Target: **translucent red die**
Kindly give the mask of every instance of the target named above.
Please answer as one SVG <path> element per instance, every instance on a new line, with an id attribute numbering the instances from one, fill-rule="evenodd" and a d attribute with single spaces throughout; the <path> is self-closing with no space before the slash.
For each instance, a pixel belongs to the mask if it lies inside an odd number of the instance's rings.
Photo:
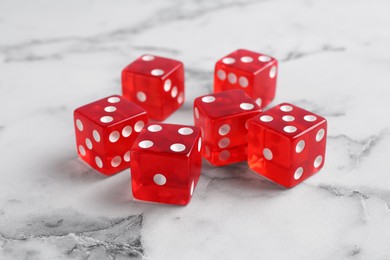
<path id="1" fill-rule="evenodd" d="M 133 195 L 135 199 L 161 203 L 183 205 L 188 204 L 191 198 L 200 176 L 201 166 L 201 149 L 202 143 L 200 133 L 200 129 L 197 127 L 182 125 L 155 123 L 155 124 L 147 124 L 135 141 L 131 151 L 131 169 L 132 187 Z"/>
<path id="2" fill-rule="evenodd" d="M 242 161 L 247 160 L 247 121 L 251 118 L 260 113 L 261 109 L 243 90 L 231 90 L 199 97 L 194 100 L 194 119 L 195 125 L 201 128 L 204 146 L 203 155 L 212 165 L 220 166 Z"/>
<path id="3" fill-rule="evenodd" d="M 214 73 L 214 92 L 219 92 L 234 89 L 242 89 L 250 96 L 255 99 L 257 104 L 262 108 L 269 104 L 274 99 L 277 79 L 278 63 L 276 59 L 270 56 L 243 49 L 240 49 L 229 54 L 216 62 Z"/>
<path id="4" fill-rule="evenodd" d="M 144 126 L 148 121 L 148 117 L 145 110 L 137 105 L 119 96 L 113 95 L 83 106 L 78 108 L 74 111 L 74 122 L 77 148 L 79 157 L 86 162 L 93 168 L 106 175 L 111 175 L 130 167 L 130 149 L 135 139 Z"/>
<path id="5" fill-rule="evenodd" d="M 182 106 L 185 100 L 184 75 L 184 67 L 181 61 L 150 55 L 144 55 L 139 58 L 123 69 L 122 74 L 122 86 L 123 96 L 129 100 L 134 102 L 142 107 L 147 111 L 150 118 L 156 120 L 161 121 L 165 119 L 175 111 Z"/>
<path id="6" fill-rule="evenodd" d="M 325 158 L 327 127 L 327 123 L 326 119 L 309 111 L 303 109 L 288 103 L 283 103 L 255 117 L 249 121 L 248 142 L 248 163 L 251 169 L 263 176 L 285 187 L 292 187 L 303 181 L 317 172 L 323 167 Z"/>

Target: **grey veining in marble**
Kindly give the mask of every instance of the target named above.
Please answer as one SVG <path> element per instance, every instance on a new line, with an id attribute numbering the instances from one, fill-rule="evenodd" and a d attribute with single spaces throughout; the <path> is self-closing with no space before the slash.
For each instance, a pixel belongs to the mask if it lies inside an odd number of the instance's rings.
<path id="1" fill-rule="evenodd" d="M 390 2 L 385 0 L 331 1 L 283 0 L 269 1 L 231 0 L 107 1 L 95 0 L 47 1 L 2 0 L 0 7 L 0 259 L 332 259 L 390 259 L 390 121 L 388 99 L 390 95 L 390 15 Z M 277 95 L 273 103 L 290 102 L 327 117 L 329 125 L 326 163 L 321 172 L 293 189 L 285 190 L 252 173 L 244 162 L 219 169 L 204 163 L 200 181 L 190 204 L 184 207 L 144 203 L 133 200 L 131 191 L 129 170 L 108 178 L 96 173 L 77 158 L 71 114 L 76 107 L 108 95 L 120 93 L 120 70 L 138 56 L 148 53 L 179 59 L 184 62 L 186 70 L 186 104 L 166 121 L 192 125 L 191 113 L 193 97 L 211 92 L 214 64 L 217 59 L 239 47 L 273 55 L 280 61 Z"/>

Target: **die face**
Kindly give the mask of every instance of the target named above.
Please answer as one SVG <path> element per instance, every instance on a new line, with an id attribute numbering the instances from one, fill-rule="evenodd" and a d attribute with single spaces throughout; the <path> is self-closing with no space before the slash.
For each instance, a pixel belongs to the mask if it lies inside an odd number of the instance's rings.
<path id="1" fill-rule="evenodd" d="M 325 156 L 327 124 L 326 120 L 322 117 L 300 108 L 287 103 L 283 103 L 273 108 L 250 120 L 248 137 L 249 141 L 248 150 L 248 162 L 250 167 L 255 171 L 281 185 L 287 187 L 293 187 L 317 172 L 323 167 Z"/>
<path id="2" fill-rule="evenodd" d="M 149 55 L 143 55 L 125 68 L 122 72 L 122 86 L 123 96 L 139 105 L 147 110 L 149 116 L 153 119 L 161 121 L 165 119 L 180 107 L 185 102 L 184 77 L 184 67 L 182 63 L 178 61 L 161 57 Z"/>
<path id="3" fill-rule="evenodd" d="M 118 96 L 111 96 L 77 108 L 74 112 L 74 121 L 76 137 L 76 143 L 79 157 L 85 161 L 92 167 L 102 173 L 107 175 L 111 175 L 129 167 L 130 155 L 130 149 L 136 137 L 141 130 L 143 126 L 148 120 L 145 110 L 138 106 Z"/>
<path id="4" fill-rule="evenodd" d="M 190 200 L 194 189 L 199 179 L 201 164 L 201 157 L 200 152 L 202 147 L 202 143 L 199 128 L 190 126 L 167 124 L 155 124 L 147 124 L 137 138 L 131 150 L 131 168 L 133 195 L 137 199 L 155 202 L 171 204 L 186 205 Z"/>
<path id="5" fill-rule="evenodd" d="M 276 59 L 270 56 L 242 49 L 239 49 L 216 62 L 214 74 L 214 92 L 219 92 L 232 89 L 242 89 L 255 100 L 261 107 L 265 107 L 270 101 L 272 101 L 275 95 L 277 75 L 278 63 Z"/>
<path id="6" fill-rule="evenodd" d="M 201 128 L 203 136 L 203 141 L 206 148 L 203 151 L 203 156 L 213 164 L 219 166 L 241 161 L 246 159 L 246 155 L 233 152 L 243 150 L 240 146 L 247 146 L 247 121 L 254 116 L 260 113 L 260 108 L 243 90 L 231 90 L 210 95 L 197 97 L 194 102 L 194 117 L 195 125 Z"/>

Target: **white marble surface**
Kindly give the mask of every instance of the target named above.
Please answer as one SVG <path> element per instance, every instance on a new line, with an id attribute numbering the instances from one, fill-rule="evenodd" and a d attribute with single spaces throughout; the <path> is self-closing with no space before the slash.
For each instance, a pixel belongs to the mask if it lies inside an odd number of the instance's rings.
<path id="1" fill-rule="evenodd" d="M 390 94 L 390 15 L 390 2 L 385 0 L 331 1 L 286 0 L 268 1 L 241 0 L 219 1 L 196 0 L 184 1 L 103 1 L 87 0 L 57 1 L 41 0 L 35 1 L 1 0 L 0 8 L 0 259 L 300 259 L 390 259 L 390 121 L 388 101 Z M 248 171 L 245 163 L 223 168 L 213 168 L 205 163 L 200 181 L 191 203 L 186 208 L 135 202 L 131 194 L 129 171 L 125 171 L 109 178 L 97 174 L 77 159 L 72 122 L 72 110 L 83 104 L 111 94 L 120 93 L 120 70 L 143 52 L 180 59 L 186 64 L 187 100 L 183 108 L 169 118 L 168 122 L 191 124 L 192 99 L 211 90 L 214 61 L 236 48 L 246 48 L 273 55 L 281 61 L 277 96 L 273 103 L 291 102 L 328 118 L 329 128 L 326 165 L 321 172 L 293 189 L 284 190 Z"/>

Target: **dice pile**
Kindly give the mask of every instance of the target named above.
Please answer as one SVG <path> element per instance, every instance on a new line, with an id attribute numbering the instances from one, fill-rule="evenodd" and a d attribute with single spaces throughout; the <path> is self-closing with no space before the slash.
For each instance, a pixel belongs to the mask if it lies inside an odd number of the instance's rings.
<path id="1" fill-rule="evenodd" d="M 122 72 L 122 96 L 113 95 L 80 107 L 74 111 L 74 121 L 78 156 L 96 170 L 106 175 L 112 175 L 130 167 L 132 188 L 134 199 L 162 203 L 184 205 L 189 203 L 200 176 L 203 157 L 213 165 L 220 166 L 246 161 L 253 171 L 280 185 L 289 188 L 294 186 L 316 173 L 323 167 L 326 145 L 327 122 L 325 118 L 291 104 L 283 103 L 265 111 L 261 110 L 274 99 L 278 67 L 277 60 L 269 56 L 246 50 L 240 49 L 224 57 L 216 62 L 214 74 L 214 93 L 196 98 L 193 105 L 194 126 L 160 123 L 178 109 L 185 102 L 184 67 L 180 61 L 149 55 L 143 55 L 125 68 Z M 155 121 L 149 123 L 149 118 Z"/>

